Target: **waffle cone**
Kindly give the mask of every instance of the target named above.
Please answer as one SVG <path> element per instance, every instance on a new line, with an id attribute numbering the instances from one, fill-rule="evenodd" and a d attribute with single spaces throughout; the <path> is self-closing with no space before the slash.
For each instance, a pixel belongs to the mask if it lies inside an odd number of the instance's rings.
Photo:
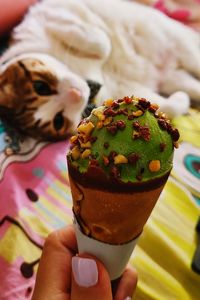
<path id="1" fill-rule="evenodd" d="M 91 186 L 87 184 L 87 187 L 76 181 L 69 175 L 70 182 L 73 201 L 73 209 L 76 217 L 84 233 L 89 236 L 100 241 L 111 244 L 121 244 L 129 242 L 139 236 L 153 209 L 165 184 L 167 179 L 166 177 L 158 187 L 152 187 L 152 189 L 136 191 L 120 192 L 115 192 Z"/>

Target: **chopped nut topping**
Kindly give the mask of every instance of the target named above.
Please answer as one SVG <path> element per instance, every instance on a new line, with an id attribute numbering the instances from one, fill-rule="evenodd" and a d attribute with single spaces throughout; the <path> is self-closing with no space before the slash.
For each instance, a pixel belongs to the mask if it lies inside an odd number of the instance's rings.
<path id="1" fill-rule="evenodd" d="M 119 103 L 117 101 L 113 101 L 112 105 L 111 105 L 113 109 L 114 107 L 114 109 L 119 107 Z"/>
<path id="2" fill-rule="evenodd" d="M 167 121 L 166 119 L 167 131 L 167 132 L 171 134 L 171 133 L 173 129 L 172 125 L 169 120 Z"/>
<path id="3" fill-rule="evenodd" d="M 99 121 L 96 126 L 98 128 L 96 129 L 101 129 L 103 126 L 103 121 Z"/>
<path id="4" fill-rule="evenodd" d="M 98 110 L 94 110 L 93 113 L 100 121 L 104 121 L 105 119 L 105 114 L 104 116 L 103 111 L 96 109 Z"/>
<path id="5" fill-rule="evenodd" d="M 82 133 L 78 133 L 78 136 L 79 142 L 84 143 L 85 143 L 89 140 L 89 136 L 87 136 L 87 135 Z"/>
<path id="6" fill-rule="evenodd" d="M 116 112 L 110 107 L 109 107 L 105 109 L 103 113 L 104 113 L 105 116 L 115 116 L 116 114 Z"/>
<path id="7" fill-rule="evenodd" d="M 152 160 L 151 162 L 150 160 L 149 166 L 148 166 L 150 171 L 153 172 L 158 172 L 160 170 L 161 166 L 160 161 L 158 160 Z"/>
<path id="8" fill-rule="evenodd" d="M 158 119 L 158 123 L 162 129 L 166 130 L 167 128 L 167 122 L 166 121 L 162 119 Z"/>
<path id="9" fill-rule="evenodd" d="M 103 156 L 103 162 L 105 166 L 109 165 L 109 160 L 107 156 Z"/>
<path id="10" fill-rule="evenodd" d="M 178 129 L 174 128 L 173 130 L 172 128 L 171 135 L 174 142 L 177 142 L 180 136 Z"/>
<path id="11" fill-rule="evenodd" d="M 167 120 L 167 115 L 164 113 L 163 112 L 159 112 L 159 114 L 158 112 L 159 118 Z"/>
<path id="12" fill-rule="evenodd" d="M 81 148 L 91 148 L 91 146 L 92 146 L 90 141 L 89 141 L 85 143 L 81 143 Z"/>
<path id="13" fill-rule="evenodd" d="M 118 128 L 122 130 L 126 127 L 126 123 L 122 120 L 118 120 L 116 123 L 117 127 Z"/>
<path id="14" fill-rule="evenodd" d="M 114 125 L 110 124 L 112 125 L 106 127 L 108 132 L 109 132 L 113 135 L 115 135 L 116 134 L 118 129 L 116 125 L 112 124 Z"/>
<path id="15" fill-rule="evenodd" d="M 83 123 L 80 125 L 79 126 L 77 129 L 78 131 L 78 133 L 84 133 L 86 135 L 90 135 L 90 134 L 94 128 L 95 127 L 92 122 L 87 122 L 89 123 Z"/>
<path id="16" fill-rule="evenodd" d="M 139 129 L 141 125 L 140 124 L 138 121 L 136 121 L 132 123 L 132 125 L 135 129 Z"/>
<path id="17" fill-rule="evenodd" d="M 82 160 L 83 159 L 88 158 L 91 153 L 91 150 L 90 149 L 86 149 L 86 151 L 85 149 L 81 155 Z"/>
<path id="18" fill-rule="evenodd" d="M 108 149 L 107 148 L 109 147 L 109 143 L 107 142 L 104 143 L 104 148 Z"/>
<path id="19" fill-rule="evenodd" d="M 132 103 L 132 98 L 125 96 L 127 97 L 123 97 L 125 98 L 123 99 L 126 104 L 128 104 Z"/>
<path id="20" fill-rule="evenodd" d="M 118 115 L 122 114 L 123 115 L 127 116 L 128 115 L 128 111 L 125 107 L 125 109 L 120 109 L 115 113 Z"/>
<path id="21" fill-rule="evenodd" d="M 128 162 L 133 165 L 135 165 L 138 160 L 139 160 L 140 156 L 136 153 L 133 153 L 129 154 L 128 158 Z"/>
<path id="22" fill-rule="evenodd" d="M 119 154 L 115 156 L 114 159 L 114 164 L 124 164 L 128 163 L 128 159 L 123 155 Z"/>
<path id="23" fill-rule="evenodd" d="M 149 141 L 150 139 L 150 130 L 148 126 L 141 126 L 138 121 L 138 123 L 137 123 L 135 122 L 134 121 L 133 126 L 136 130 L 133 131 L 133 133 L 132 137 L 135 139 L 140 137 L 144 139 L 145 141 Z M 139 124 L 139 128 L 138 126 Z"/>
<path id="24" fill-rule="evenodd" d="M 159 107 L 156 103 L 152 103 L 149 108 L 149 111 L 153 113 L 155 113 L 159 108 Z"/>
<path id="25" fill-rule="evenodd" d="M 78 141 L 78 136 L 75 135 L 71 137 L 70 140 L 71 143 L 74 144 Z"/>
<path id="26" fill-rule="evenodd" d="M 73 160 L 77 160 L 80 156 L 80 154 L 81 154 L 79 149 L 78 146 L 75 146 L 71 151 L 71 155 L 73 159 Z"/>
<path id="27" fill-rule="evenodd" d="M 114 151 L 111 151 L 109 155 L 109 161 L 113 162 L 114 161 L 114 157 L 118 154 Z"/>
<path id="28" fill-rule="evenodd" d="M 89 139 L 90 142 L 93 143 L 97 140 L 97 137 L 95 136 L 90 136 Z"/>
<path id="29" fill-rule="evenodd" d="M 143 111 L 142 110 L 138 110 L 134 112 L 131 114 L 135 117 L 138 117 L 142 115 L 143 113 Z"/>
<path id="30" fill-rule="evenodd" d="M 113 102 L 113 99 L 108 99 L 104 101 L 104 106 L 108 107 L 112 106 Z"/>
<path id="31" fill-rule="evenodd" d="M 135 118 L 133 114 L 129 114 L 131 115 L 128 115 L 128 120 L 133 120 Z"/>
<path id="32" fill-rule="evenodd" d="M 121 103 L 125 100 L 121 99 L 118 99 L 117 102 L 119 103 Z"/>
<path id="33" fill-rule="evenodd" d="M 175 141 L 173 142 L 174 148 L 178 149 L 179 147 L 179 143 Z"/>
<path id="34" fill-rule="evenodd" d="M 150 130 L 148 126 L 140 126 L 139 130 L 140 134 L 140 135 L 145 141 L 149 141 L 150 139 Z"/>
<path id="35" fill-rule="evenodd" d="M 132 135 L 133 139 L 136 139 L 140 137 L 140 133 L 138 131 L 134 130 Z"/>
<path id="36" fill-rule="evenodd" d="M 113 117 L 110 116 L 110 117 L 105 118 L 104 122 L 103 123 L 104 126 L 106 126 L 110 124 L 112 122 L 113 118 Z"/>
<path id="37" fill-rule="evenodd" d="M 139 104 L 142 108 L 146 110 L 147 109 L 150 107 L 150 102 L 148 101 L 144 98 L 140 98 L 138 102 L 139 102 Z"/>

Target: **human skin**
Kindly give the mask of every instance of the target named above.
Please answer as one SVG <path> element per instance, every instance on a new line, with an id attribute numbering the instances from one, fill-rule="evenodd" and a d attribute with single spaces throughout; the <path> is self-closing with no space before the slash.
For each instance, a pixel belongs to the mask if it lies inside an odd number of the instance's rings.
<path id="1" fill-rule="evenodd" d="M 77 243 L 73 226 L 69 226 L 66 228 L 62 229 L 50 234 L 45 243 L 37 275 L 35 289 L 33 295 L 32 300 L 92 300 L 112 300 L 113 298 L 111 289 L 111 285 L 108 273 L 102 263 L 95 258 L 87 254 L 82 254 L 77 256 Z M 124 272 L 120 281 L 115 295 L 114 300 L 121 300 L 130 299 L 136 287 L 137 281 L 137 272 L 129 267 Z M 82 272 L 78 274 L 77 269 L 77 268 Z M 87 267 L 89 263 L 91 267 Z M 82 273 L 82 278 L 79 277 Z"/>

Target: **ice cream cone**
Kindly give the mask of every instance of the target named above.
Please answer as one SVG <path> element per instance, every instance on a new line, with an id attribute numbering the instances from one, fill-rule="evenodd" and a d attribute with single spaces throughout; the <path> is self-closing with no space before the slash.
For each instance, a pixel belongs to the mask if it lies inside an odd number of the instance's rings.
<path id="1" fill-rule="evenodd" d="M 107 100 L 104 105 L 92 111 L 91 115 L 80 123 L 77 129 L 77 134 L 71 138 L 72 148 L 67 157 L 69 176 L 73 200 L 73 210 L 78 226 L 77 234 L 79 250 L 88 252 L 99 257 L 108 269 L 111 279 L 116 279 L 121 275 L 129 258 L 137 240 L 155 205 L 171 171 L 174 147 L 176 147 L 179 136 L 177 129 L 173 128 L 168 118 L 163 113 L 157 114 L 158 106 L 151 104 L 146 99 L 133 97 L 126 97 L 115 101 Z M 118 264 L 119 268 L 115 269 Z"/>
<path id="2" fill-rule="evenodd" d="M 136 187 L 132 186 L 132 190 L 125 191 L 118 189 L 112 190 L 111 186 L 108 185 L 107 189 L 102 189 L 89 185 L 84 186 L 76 176 L 75 178 L 76 171 L 69 167 L 69 174 L 72 195 L 73 199 L 73 211 L 84 233 L 89 236 L 106 243 L 113 244 L 122 244 L 130 241 L 140 235 L 146 222 L 150 215 L 152 210 L 155 205 L 164 186 L 169 174 L 163 176 L 156 181 L 151 181 L 148 183 L 141 183 L 141 185 Z"/>
<path id="3" fill-rule="evenodd" d="M 74 223 L 76 234 L 78 246 L 79 253 L 89 253 L 96 257 L 103 263 L 107 270 L 109 274 L 111 281 L 118 279 L 122 274 L 129 260 L 133 250 L 137 243 L 138 238 L 135 239 L 121 245 L 113 245 L 99 241 L 84 234 L 75 216 L 74 219 Z"/>

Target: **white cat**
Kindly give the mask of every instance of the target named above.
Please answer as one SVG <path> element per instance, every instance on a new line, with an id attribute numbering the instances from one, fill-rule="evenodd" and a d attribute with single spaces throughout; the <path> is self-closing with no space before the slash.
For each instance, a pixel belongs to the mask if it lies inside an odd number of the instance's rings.
<path id="1" fill-rule="evenodd" d="M 60 138 L 66 133 L 66 125 L 72 130 L 80 118 L 81 111 L 86 104 L 89 96 L 89 90 L 85 80 L 92 80 L 102 85 L 96 98 L 100 104 L 107 97 L 117 98 L 134 95 L 144 97 L 159 104 L 162 110 L 168 113 L 171 117 L 188 111 L 189 103 L 189 97 L 196 101 L 200 101 L 200 38 L 198 34 L 189 28 L 167 17 L 154 9 L 136 3 L 117 0 L 44 0 L 31 8 L 21 24 L 13 30 L 12 43 L 0 60 L 4 83 L 3 88 L 0 81 L 0 96 L 9 92 L 13 88 L 9 79 L 9 89 L 6 85 L 5 74 L 11 72 L 12 67 L 21 62 L 32 80 L 39 81 L 31 73 L 46 72 L 51 73 L 57 83 L 54 93 L 49 92 L 42 96 L 34 87 L 31 92 L 43 97 L 33 114 L 33 119 L 41 132 L 43 124 L 47 133 Z M 52 122 L 59 113 L 59 124 L 65 124 L 65 131 L 60 125 L 52 131 Z M 43 64 L 43 68 L 37 72 L 37 67 L 33 70 L 33 64 L 29 64 L 29 60 Z M 5 104 L 0 101 L 0 106 L 7 106 Z M 20 123 L 19 127 L 26 126 Z M 18 102 L 22 101 L 22 95 Z M 65 118 L 69 122 L 64 122 Z"/>

